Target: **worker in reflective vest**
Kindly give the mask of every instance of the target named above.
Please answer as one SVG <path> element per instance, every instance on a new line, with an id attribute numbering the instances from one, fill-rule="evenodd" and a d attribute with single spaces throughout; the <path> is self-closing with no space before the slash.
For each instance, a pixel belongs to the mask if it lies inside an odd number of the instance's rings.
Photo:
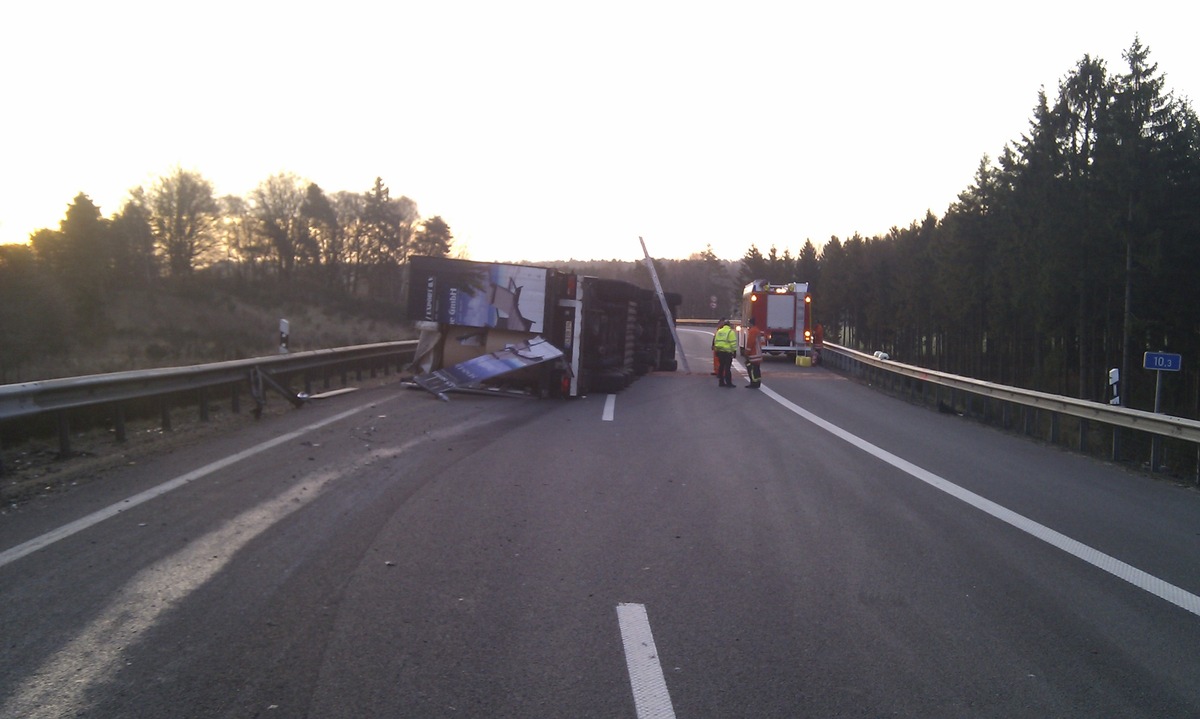
<path id="1" fill-rule="evenodd" d="M 727 318 L 722 318 L 714 336 L 713 347 L 718 354 L 719 362 L 718 378 L 720 387 L 733 387 L 731 368 L 733 359 L 736 352 L 738 343 L 736 331 L 732 328 Z"/>
<path id="2" fill-rule="evenodd" d="M 744 349 L 746 364 L 750 382 L 746 388 L 759 388 L 761 383 L 761 367 L 763 359 L 763 335 L 761 329 L 756 326 L 755 320 L 751 318 L 748 324 Z"/>

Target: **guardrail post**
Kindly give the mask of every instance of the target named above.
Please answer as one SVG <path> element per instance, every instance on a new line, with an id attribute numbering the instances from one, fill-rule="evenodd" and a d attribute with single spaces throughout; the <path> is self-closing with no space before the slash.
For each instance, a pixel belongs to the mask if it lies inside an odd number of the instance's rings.
<path id="1" fill-rule="evenodd" d="M 126 440 L 126 426 L 125 421 L 124 408 L 122 404 L 117 403 L 114 408 L 114 422 L 115 438 L 117 443 L 124 443 Z"/>
<path id="2" fill-rule="evenodd" d="M 231 411 L 236 414 L 240 412 L 240 387 L 239 383 L 231 384 Z"/>
<path id="3" fill-rule="evenodd" d="M 1079 428 L 1078 445 L 1080 453 L 1086 453 L 1088 444 L 1088 420 L 1083 418 L 1079 419 Z"/>
<path id="4" fill-rule="evenodd" d="M 1113 432 L 1112 441 L 1111 460 L 1115 462 L 1119 462 L 1121 457 L 1121 428 L 1115 425 L 1111 428 Z"/>
<path id="5" fill-rule="evenodd" d="M 163 432 L 172 432 L 172 427 L 169 402 L 167 396 L 165 396 L 160 400 L 161 416 L 161 428 Z"/>
<path id="6" fill-rule="evenodd" d="M 200 421 L 205 422 L 209 421 L 209 407 L 207 397 L 207 392 L 205 388 L 200 388 L 198 391 L 199 413 Z"/>
<path id="7" fill-rule="evenodd" d="M 1058 444 L 1060 435 L 1060 414 L 1052 411 L 1050 418 L 1050 444 Z"/>
<path id="8" fill-rule="evenodd" d="M 57 427 L 59 442 L 59 458 L 65 458 L 71 455 L 71 451 L 69 420 L 66 410 L 57 412 Z"/>

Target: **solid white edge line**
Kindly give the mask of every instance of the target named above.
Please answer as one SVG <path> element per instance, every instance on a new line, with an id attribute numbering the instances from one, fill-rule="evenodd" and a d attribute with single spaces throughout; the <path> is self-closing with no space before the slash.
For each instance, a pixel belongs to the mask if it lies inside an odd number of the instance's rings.
<path id="1" fill-rule="evenodd" d="M 91 527 L 116 515 L 183 486 L 190 482 L 218 471 L 249 457 L 289 441 L 327 425 L 341 420 L 377 404 L 374 402 L 343 412 L 284 435 L 272 439 L 187 473 L 74 521 L 0 553 L 0 568 L 43 548 Z"/>
<path id="2" fill-rule="evenodd" d="M 674 719 L 675 715 L 650 627 L 645 606 L 641 604 L 619 603 L 616 608 L 629 675 L 638 719 Z"/>
<path id="3" fill-rule="evenodd" d="M 1200 597 L 1025 517 L 911 463 L 807 411 L 763 385 L 762 392 L 797 415 L 839 438 L 913 477 L 1110 574 L 1200 617 Z"/>
<path id="4" fill-rule="evenodd" d="M 613 421 L 615 412 L 615 407 L 616 395 L 610 393 L 606 398 L 605 405 L 603 410 L 602 419 L 604 421 Z"/>

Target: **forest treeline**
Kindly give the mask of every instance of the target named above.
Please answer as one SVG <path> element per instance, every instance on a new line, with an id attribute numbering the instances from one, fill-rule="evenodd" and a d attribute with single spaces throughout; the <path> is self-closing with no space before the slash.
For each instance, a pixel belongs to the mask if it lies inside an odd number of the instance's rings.
<path id="1" fill-rule="evenodd" d="M 993 158 L 983 156 L 973 181 L 940 218 L 932 214 L 880 236 L 804 242 L 795 254 L 768 238 L 751 238 L 743 258 L 719 259 L 709 247 L 685 259 L 654 260 L 665 289 L 684 296 L 679 315 L 698 319 L 737 314 L 741 288 L 752 279 L 810 282 L 826 339 L 864 350 L 883 350 L 902 362 L 1044 391 L 1105 402 L 1109 368 L 1122 368 L 1126 405 L 1146 409 L 1152 404 L 1154 375 L 1141 369 L 1141 352 L 1160 349 L 1184 355 L 1184 371 L 1170 378 L 1164 411 L 1197 417 L 1200 401 L 1200 128 L 1189 101 L 1170 92 L 1147 47 L 1135 38 L 1117 71 L 1087 54 L 1063 77 L 1053 95 L 1040 91 L 1028 129 Z M 135 288 L 158 290 L 204 281 L 265 287 L 318 301 L 362 297 L 385 304 L 398 302 L 400 268 L 410 254 L 448 255 L 454 239 L 443 218 L 421 219 L 409 197 L 393 198 L 381 178 L 367 191 L 330 193 L 288 174 L 272 176 L 246 197 L 214 197 L 211 184 L 196 172 L 177 169 L 150 187 L 135 190 L 117 214 L 105 219 L 85 194 L 75 198 L 59 228 L 35 231 L 28 246 L 0 246 L 0 380 L 83 327 L 91 327 L 112 293 Z M 540 264 L 651 286 L 641 262 L 566 261 Z"/>
<path id="2" fill-rule="evenodd" d="M 1053 98 L 1041 90 L 1027 132 L 1007 145 L 994 162 L 985 155 L 971 184 L 938 220 L 932 215 L 880 237 L 827 241 L 819 255 L 817 287 L 827 337 L 838 337 L 849 346 L 883 350 L 902 361 L 992 381 L 1104 402 L 1109 368 L 1121 369 L 1123 403 L 1141 409 L 1153 409 L 1154 373 L 1142 369 L 1142 352 L 1163 350 L 1183 354 L 1185 372 L 1167 378 L 1163 411 L 1195 417 L 1200 406 L 1200 127 L 1189 101 L 1170 92 L 1147 47 L 1136 38 L 1123 56 L 1124 66 L 1111 72 L 1104 61 L 1085 55 L 1062 79 Z"/>
<path id="3" fill-rule="evenodd" d="M 215 196 L 212 183 L 195 171 L 176 168 L 150 186 L 135 188 L 118 212 L 107 218 L 84 192 L 73 198 L 58 229 L 37 229 L 27 245 L 0 245 L 0 382 L 9 381 L 44 356 L 98 345 L 115 329 L 109 313 L 127 293 L 197 295 L 197 287 L 219 288 L 263 299 L 264 295 L 321 303 L 395 303 L 399 296 L 399 267 L 413 254 L 443 256 L 449 253 L 454 240 L 449 225 L 439 216 L 422 220 L 412 199 L 394 196 L 379 177 L 368 191 L 325 193 L 321 187 L 287 172 L 271 176 L 246 196 Z M 195 357 L 196 362 L 231 357 Z"/>

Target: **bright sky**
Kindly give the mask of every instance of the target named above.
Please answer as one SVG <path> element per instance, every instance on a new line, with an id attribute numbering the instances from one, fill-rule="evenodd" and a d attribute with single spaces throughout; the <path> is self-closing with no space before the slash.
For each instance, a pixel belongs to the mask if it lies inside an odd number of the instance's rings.
<path id="1" fill-rule="evenodd" d="M 472 258 L 481 260 L 638 259 L 640 235 L 656 257 L 682 258 L 711 246 L 721 258 L 739 259 L 752 243 L 796 252 L 806 239 L 880 234 L 934 212 L 938 217 L 971 182 L 982 155 L 996 156 L 1027 129 L 1040 86 L 1054 99 L 1059 81 L 1087 52 L 1123 73 L 1122 51 L 1139 35 L 1177 96 L 1200 96 L 1200 6 L 1189 2 L 923 2 L 637 2 L 342 0 L 338 2 L 223 0 L 192 3 L 135 0 L 8 2 L 0 11 L 0 242 L 24 242 L 36 228 L 57 228 L 75 194 L 85 191 L 110 217 L 134 186 L 149 185 L 178 165 L 212 180 L 218 194 L 246 195 L 270 175 L 286 170 L 332 191 L 366 191 L 380 175 L 393 193 L 414 199 L 423 217 L 441 215 Z"/>

